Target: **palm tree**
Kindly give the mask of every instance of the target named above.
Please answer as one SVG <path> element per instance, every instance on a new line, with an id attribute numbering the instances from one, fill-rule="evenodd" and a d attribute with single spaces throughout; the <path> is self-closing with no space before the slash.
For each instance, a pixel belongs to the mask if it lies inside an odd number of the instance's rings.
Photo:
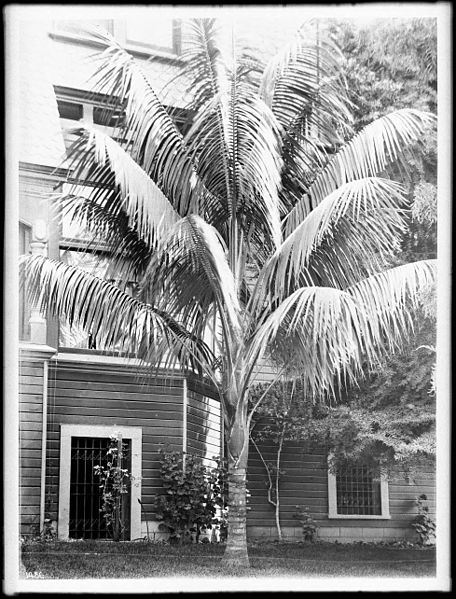
<path id="1" fill-rule="evenodd" d="M 133 58 L 106 34 L 96 33 L 107 48 L 100 54 L 93 87 L 120 105 L 125 115 L 116 140 L 82 126 L 68 153 L 74 180 L 90 181 L 92 191 L 87 198 L 69 194 L 61 198 L 62 209 L 103 243 L 103 252 L 111 261 L 104 280 L 73 266 L 37 256 L 27 257 L 22 264 L 33 301 L 44 309 L 92 332 L 98 347 L 116 347 L 136 355 L 151 366 L 180 368 L 208 378 L 218 391 L 222 403 L 229 470 L 229 520 L 225 562 L 242 566 L 249 565 L 246 542 L 246 477 L 250 422 L 257 405 L 248 410 L 249 391 L 265 361 L 289 356 L 313 398 L 321 397 L 360 375 L 363 362 L 373 363 L 396 347 L 409 328 L 420 290 L 433 281 L 434 265 L 430 260 L 388 269 L 389 260 L 399 246 L 405 197 L 403 186 L 384 175 L 420 137 L 433 116 L 410 109 L 387 114 L 358 133 L 351 135 L 350 108 L 339 73 L 337 49 L 320 33 L 318 39 L 302 28 L 293 41 L 264 67 L 250 54 L 234 47 L 226 60 L 217 41 L 217 27 L 213 19 L 192 20 L 183 76 L 191 91 L 192 126 L 183 138 L 149 81 Z M 137 295 L 127 294 L 113 279 L 138 281 Z"/>

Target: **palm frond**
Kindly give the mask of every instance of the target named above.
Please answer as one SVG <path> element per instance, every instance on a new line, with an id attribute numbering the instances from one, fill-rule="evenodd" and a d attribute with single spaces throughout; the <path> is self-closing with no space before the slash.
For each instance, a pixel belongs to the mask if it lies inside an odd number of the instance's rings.
<path id="1" fill-rule="evenodd" d="M 82 326 L 85 330 L 92 332 L 98 347 L 117 350 L 133 355 L 158 367 L 181 367 L 209 371 L 215 359 L 207 345 L 197 336 L 177 322 L 171 315 L 151 305 L 140 302 L 111 283 L 103 280 L 79 268 L 39 256 L 24 256 L 20 262 L 22 279 L 27 279 L 27 291 L 30 301 L 44 313 L 49 310 L 51 314 L 64 317 L 69 324 Z"/>
<path id="2" fill-rule="evenodd" d="M 285 234 L 291 233 L 308 214 L 310 210 L 316 206 L 328 195 L 338 187 L 355 179 L 375 176 L 384 171 L 387 166 L 397 160 L 404 151 L 419 140 L 425 128 L 435 121 L 434 115 L 411 109 L 401 109 L 378 119 L 368 125 L 356 135 L 335 154 L 331 156 L 325 167 L 319 171 L 307 192 L 290 212 L 286 219 Z"/>
<path id="3" fill-rule="evenodd" d="M 420 292 L 435 284 L 437 260 L 425 260 L 399 266 L 366 278 L 347 288 L 346 292 L 350 294 L 366 315 L 369 325 L 369 329 L 363 340 L 364 350 L 370 356 L 397 349 L 402 341 L 413 328 L 413 316 L 420 299 Z"/>
<path id="4" fill-rule="evenodd" d="M 156 298 L 157 305 L 174 314 L 179 314 L 183 322 L 196 319 L 208 324 L 207 318 L 214 318 L 210 313 L 211 306 L 215 303 L 226 335 L 237 338 L 241 336 L 240 308 L 233 276 L 227 262 L 226 249 L 222 239 L 216 230 L 197 215 L 191 215 L 179 221 L 170 232 L 161 252 L 153 256 L 141 285 L 144 298 Z"/>
<path id="5" fill-rule="evenodd" d="M 294 366 L 298 368 L 306 387 L 310 393 L 316 394 L 333 389 L 334 382 L 348 373 L 351 377 L 360 372 L 362 340 L 367 324 L 364 315 L 359 310 L 353 298 L 345 292 L 334 288 L 312 287 L 304 287 L 297 290 L 288 297 L 271 313 L 266 317 L 252 336 L 247 353 L 248 361 L 252 363 L 261 358 L 266 348 L 276 348 L 279 352 L 285 347 L 293 356 Z"/>
<path id="6" fill-rule="evenodd" d="M 369 277 L 344 290 L 320 287 L 304 287 L 297 290 L 280 303 L 276 309 L 265 315 L 249 341 L 247 356 L 251 363 L 261 358 L 265 351 L 274 351 L 279 355 L 289 355 L 294 367 L 298 369 L 309 391 L 315 394 L 334 391 L 361 376 L 363 363 L 366 358 L 371 366 L 378 365 L 385 354 L 397 349 L 413 328 L 413 323 L 422 290 L 435 283 L 436 262 L 432 260 L 403 265 Z"/>
<path id="7" fill-rule="evenodd" d="M 206 186 L 216 197 L 223 198 L 227 208 L 227 214 L 238 220 L 245 235 L 250 235 L 259 247 L 271 245 L 275 248 L 280 243 L 281 233 L 278 190 L 279 191 L 281 166 L 279 134 L 275 118 L 265 104 L 261 102 L 248 86 L 239 82 L 233 77 L 229 94 L 219 94 L 209 101 L 195 117 L 194 124 L 187 137 L 190 145 L 198 159 L 198 174 Z"/>
<path id="8" fill-rule="evenodd" d="M 181 217 L 162 191 L 118 143 L 100 131 L 86 127 L 74 130 L 78 137 L 70 149 L 70 164 L 72 168 L 72 176 L 78 181 L 89 179 L 92 200 L 102 205 L 117 192 L 117 198 L 128 217 L 130 228 L 136 230 L 137 234 L 150 248 L 154 247 L 162 232 L 177 222 Z"/>
<path id="9" fill-rule="evenodd" d="M 315 268 L 320 261 L 325 265 L 324 276 L 336 286 L 342 273 L 346 280 L 356 280 L 358 273 L 358 257 L 368 270 L 378 265 L 398 247 L 400 233 L 403 229 L 404 224 L 398 210 L 404 202 L 401 185 L 375 176 L 347 183 L 329 194 L 290 234 L 266 264 L 259 276 L 254 301 L 258 302 L 257 307 L 262 305 L 264 294 L 272 293 L 272 297 L 276 299 L 288 295 L 299 282 L 299 278 L 304 276 L 307 284 L 315 285 L 316 281 L 313 271 L 318 275 L 319 268 Z M 330 242 L 337 237 L 339 243 L 334 245 Z M 312 264 L 312 255 L 316 255 L 316 264 Z M 323 240 L 329 240 L 324 246 Z"/>
<path id="10" fill-rule="evenodd" d="M 326 35 L 313 27 L 313 31 L 301 29 L 292 41 L 279 54 L 272 58 L 265 70 L 260 90 L 261 96 L 271 108 L 288 135 L 305 120 L 309 133 L 316 134 L 323 145 L 330 145 L 338 139 L 335 123 L 350 123 L 351 117 L 348 107 L 349 103 L 340 76 L 340 51 Z"/>
<path id="11" fill-rule="evenodd" d="M 229 81 L 227 61 L 220 43 L 220 28 L 215 18 L 198 18 L 189 20 L 187 24 L 187 44 L 181 55 L 184 65 L 178 77 L 187 81 L 187 91 L 192 95 L 191 108 L 196 112 L 200 111 L 205 104 L 220 93 L 227 93 L 229 89 Z"/>
<path id="12" fill-rule="evenodd" d="M 159 99 L 149 79 L 135 60 L 121 46 L 113 37 L 106 33 L 99 32 L 96 39 L 108 47 L 96 58 L 98 65 L 92 77 L 95 91 L 105 94 L 125 115 L 124 121 L 119 127 L 123 145 L 127 148 L 132 157 L 160 187 L 182 217 L 191 210 L 198 211 L 199 202 L 205 195 L 205 190 L 201 188 L 195 173 L 195 169 L 184 143 L 183 138 L 176 125 Z"/>
<path id="13" fill-rule="evenodd" d="M 104 201 L 103 205 L 89 197 L 69 194 L 65 194 L 56 199 L 62 218 L 67 220 L 73 224 L 77 224 L 79 229 L 82 233 L 76 241 L 79 251 L 88 252 L 102 256 L 109 255 L 109 266 L 105 276 L 109 278 L 121 278 L 126 281 L 136 281 L 143 275 L 150 258 L 151 248 L 140 238 L 135 230 L 130 227 L 128 215 L 122 208 L 121 201 L 115 202 Z M 74 240 L 69 243 L 74 247 Z"/>

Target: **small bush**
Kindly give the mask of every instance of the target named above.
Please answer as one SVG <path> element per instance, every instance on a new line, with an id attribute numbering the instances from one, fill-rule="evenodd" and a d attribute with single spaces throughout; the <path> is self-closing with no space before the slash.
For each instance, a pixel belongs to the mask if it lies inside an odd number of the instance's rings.
<path id="1" fill-rule="evenodd" d="M 300 522 L 304 541 L 314 542 L 316 538 L 318 531 L 318 525 L 310 514 L 308 506 L 295 506 L 295 514 L 292 516 Z"/>
<path id="2" fill-rule="evenodd" d="M 412 522 L 411 525 L 419 535 L 419 544 L 423 546 L 435 544 L 435 534 L 436 526 L 434 521 L 429 514 L 429 508 L 425 503 L 427 500 L 427 496 L 423 494 L 416 498 L 416 502 L 418 509 L 418 513 Z"/>
<path id="3" fill-rule="evenodd" d="M 187 454 L 184 468 L 182 452 L 172 452 L 162 449 L 160 453 L 161 465 L 161 475 L 164 493 L 156 497 L 154 503 L 154 509 L 156 517 L 170 534 L 170 542 L 181 544 L 194 541 L 198 543 L 202 534 L 214 525 L 219 527 L 222 537 L 224 524 L 224 484 L 225 476 L 224 467 L 218 460 L 215 468 L 207 468 L 197 456 Z"/>

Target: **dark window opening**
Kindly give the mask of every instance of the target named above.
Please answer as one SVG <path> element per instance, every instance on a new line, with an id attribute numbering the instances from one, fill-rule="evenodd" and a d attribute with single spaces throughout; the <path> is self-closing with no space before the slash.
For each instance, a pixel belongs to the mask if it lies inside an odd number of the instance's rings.
<path id="1" fill-rule="evenodd" d="M 111 107 L 107 107 L 95 106 L 93 109 L 93 123 L 96 124 L 111 127 L 116 127 L 122 124 L 124 120 L 125 115 L 120 111 Z"/>
<path id="2" fill-rule="evenodd" d="M 190 111 L 185 109 L 172 107 L 167 107 L 168 113 L 174 122 L 176 126 L 182 135 L 185 136 L 189 130 L 192 124 L 194 114 Z"/>
<path id="3" fill-rule="evenodd" d="M 60 118 L 72 120 L 78 120 L 82 119 L 83 115 L 83 108 L 82 104 L 78 104 L 71 102 L 62 100 L 58 100 L 57 104 Z"/>

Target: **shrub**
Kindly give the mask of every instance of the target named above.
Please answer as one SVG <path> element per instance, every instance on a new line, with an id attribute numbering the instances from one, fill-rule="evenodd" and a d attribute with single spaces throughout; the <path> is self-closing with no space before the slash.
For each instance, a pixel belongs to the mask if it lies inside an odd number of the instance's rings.
<path id="1" fill-rule="evenodd" d="M 418 509 L 418 513 L 411 524 L 414 529 L 418 533 L 420 545 L 431 545 L 435 544 L 435 534 L 436 526 L 434 521 L 429 514 L 429 507 L 423 502 L 427 501 L 427 496 L 423 494 L 416 498 L 416 502 Z"/>
<path id="2" fill-rule="evenodd" d="M 170 542 L 182 544 L 193 540 L 198 543 L 201 534 L 215 525 L 219 525 L 222 537 L 225 517 L 224 496 L 225 468 L 218 459 L 214 468 L 209 468 L 204 465 L 199 457 L 189 454 L 185 455 L 185 469 L 182 452 L 172 452 L 161 449 L 160 453 L 161 469 L 161 477 L 164 490 L 164 494 L 157 496 L 154 502 L 154 510 L 157 518 L 161 524 L 170 534 Z M 215 516 L 219 510 L 219 517 Z"/>
<path id="3" fill-rule="evenodd" d="M 310 514 L 308 506 L 295 506 L 295 514 L 292 516 L 296 519 L 301 523 L 301 527 L 304 540 L 307 541 L 314 542 L 316 538 L 318 531 L 318 525 Z"/>

